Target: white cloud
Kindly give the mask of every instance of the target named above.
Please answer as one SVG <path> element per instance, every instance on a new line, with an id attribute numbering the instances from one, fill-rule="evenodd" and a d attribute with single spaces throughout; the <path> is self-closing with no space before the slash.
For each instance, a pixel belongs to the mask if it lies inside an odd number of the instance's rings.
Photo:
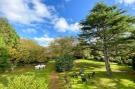
<path id="1" fill-rule="evenodd" d="M 50 42 L 51 42 L 55 39 L 54 38 L 47 36 L 49 35 L 45 35 L 42 37 L 35 37 L 34 40 L 35 40 L 42 46 L 48 46 Z"/>
<path id="2" fill-rule="evenodd" d="M 55 23 L 55 28 L 57 29 L 61 32 L 65 32 L 66 28 L 67 30 L 69 26 L 67 22 L 64 18 L 59 18 Z"/>
<path id="3" fill-rule="evenodd" d="M 15 22 L 21 24 L 29 25 L 34 23 L 35 22 L 37 23 L 49 21 L 47 22 L 51 23 L 59 32 L 74 31 L 78 31 L 79 27 L 78 23 L 69 24 L 66 19 L 57 15 L 57 12 L 56 12 L 54 7 L 53 6 L 49 6 L 42 2 L 42 0 L 0 0 L 0 14 L 1 14 L 7 18 L 9 20 L 13 22 Z M 65 0 L 68 1 L 70 0 Z"/>
<path id="4" fill-rule="evenodd" d="M 66 20 L 65 18 L 58 18 L 55 22 L 55 28 L 58 29 L 59 33 L 60 32 L 73 31 L 74 31 L 74 32 L 79 30 L 79 23 L 69 24 Z"/>
<path id="5" fill-rule="evenodd" d="M 27 24 L 37 21 L 35 22 L 40 22 L 44 19 L 42 18 L 50 18 L 51 16 L 51 14 L 49 6 L 47 6 L 40 1 L 42 0 L 30 0 L 32 1 L 24 0 L 0 0 L 0 11 L 3 15 L 4 16 L 8 18 L 9 20 L 17 22 L 23 24 Z M 31 4 L 32 8 L 30 6 Z"/>
<path id="6" fill-rule="evenodd" d="M 129 4 L 134 4 L 135 2 L 135 0 L 119 0 L 119 3 L 124 4 L 131 5 Z"/>
<path id="7" fill-rule="evenodd" d="M 37 32 L 37 30 L 32 28 L 28 28 L 30 29 L 23 29 L 22 31 L 25 33 L 32 34 L 36 34 Z"/>
<path id="8" fill-rule="evenodd" d="M 69 27 L 71 31 L 79 31 L 80 27 L 79 23 L 75 22 L 77 23 L 71 24 L 70 23 L 70 27 Z"/>
<path id="9" fill-rule="evenodd" d="M 51 17 L 51 11 L 50 13 L 49 7 L 42 3 L 38 0 L 33 0 L 33 4 L 36 6 L 34 6 L 35 12 L 36 15 L 42 18 L 43 17 L 48 17 L 46 18 Z"/>

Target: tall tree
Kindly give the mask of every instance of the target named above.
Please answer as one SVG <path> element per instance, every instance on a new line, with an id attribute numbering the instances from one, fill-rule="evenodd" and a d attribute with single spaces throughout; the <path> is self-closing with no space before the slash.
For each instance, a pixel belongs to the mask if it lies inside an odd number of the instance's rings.
<path id="1" fill-rule="evenodd" d="M 11 46 L 9 47 L 14 47 L 18 44 L 19 40 L 19 37 L 16 32 L 13 28 L 5 18 L 0 18 L 0 45 Z"/>
<path id="2" fill-rule="evenodd" d="M 8 47 L 14 48 L 12 47 L 14 47 L 18 44 L 19 38 L 19 37 L 15 31 L 12 27 L 8 22 L 6 19 L 2 18 L 0 18 L 0 68 L 4 70 L 9 67 L 9 62 L 10 64 L 9 58 Z"/>
<path id="3" fill-rule="evenodd" d="M 120 9 L 116 6 L 109 6 L 103 3 L 97 3 L 95 6 L 84 20 L 80 23 L 82 27 L 81 28 L 82 34 L 80 34 L 80 37 L 84 39 L 88 42 L 86 43 L 92 43 L 102 51 L 104 55 L 104 59 L 106 67 L 107 73 L 110 77 L 111 75 L 111 70 L 109 60 L 111 52 L 111 50 L 110 48 L 114 47 L 116 42 L 119 43 L 119 41 L 116 41 L 120 38 L 123 38 L 125 35 L 125 33 L 132 31 L 134 28 L 133 24 L 135 23 L 135 18 L 131 16 L 124 14 L 125 12 L 124 10 Z"/>

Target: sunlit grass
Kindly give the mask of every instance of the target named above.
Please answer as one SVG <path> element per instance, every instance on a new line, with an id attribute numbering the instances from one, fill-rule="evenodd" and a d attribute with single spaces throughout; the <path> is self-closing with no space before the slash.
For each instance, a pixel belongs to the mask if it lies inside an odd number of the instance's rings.
<path id="1" fill-rule="evenodd" d="M 111 78 L 106 75 L 105 65 L 104 62 L 95 61 L 93 60 L 76 60 L 75 63 L 75 65 L 71 71 L 67 72 L 70 83 L 69 85 L 67 84 L 62 84 L 60 85 L 60 89 L 64 89 L 70 85 L 71 85 L 72 89 L 135 89 L 135 74 L 131 69 L 131 67 L 123 65 L 119 65 L 116 63 L 111 63 L 111 67 L 113 72 L 113 76 Z M 39 78 L 42 82 L 42 80 L 46 80 L 46 84 L 47 83 L 51 82 L 49 81 L 50 76 L 49 78 L 51 72 L 55 70 L 54 62 L 49 62 L 44 70 L 35 70 L 34 67 L 30 66 L 26 66 L 24 67 L 18 68 L 13 72 L 8 73 L 4 73 L 0 74 L 0 86 L 4 86 L 6 87 L 8 83 L 8 78 L 14 78 L 15 76 L 19 76 L 23 74 L 24 75 L 31 76 L 35 76 L 35 79 L 39 80 Z M 90 72 L 96 72 L 96 73 L 95 77 L 90 79 L 87 83 L 83 83 L 82 84 L 80 75 L 78 78 L 71 78 L 71 74 L 74 72 L 80 73 L 79 72 L 80 68 L 82 68 L 83 66 L 85 74 L 89 73 Z M 63 77 L 64 73 L 62 72 L 63 73 L 59 73 L 60 77 L 60 80 L 64 82 Z"/>
<path id="2" fill-rule="evenodd" d="M 35 80 L 39 81 L 38 80 L 44 81 L 45 80 L 48 85 L 50 78 L 49 80 L 50 76 L 49 78 L 50 73 L 54 70 L 54 62 L 49 62 L 44 70 L 35 70 L 33 65 L 33 68 L 32 66 L 28 66 L 20 67 L 16 69 L 15 70 L 14 72 L 2 73 L 0 75 L 0 86 L 4 86 L 7 87 L 8 83 L 8 78 L 13 78 L 17 76 L 23 75 L 30 76 L 35 76 Z"/>
<path id="3" fill-rule="evenodd" d="M 119 65 L 116 63 L 111 63 L 111 67 L 113 72 L 113 76 L 111 78 L 106 75 L 105 65 L 104 62 L 95 61 L 91 60 L 76 60 L 75 63 L 75 65 L 73 69 L 72 70 L 72 71 L 67 72 L 68 76 L 69 81 L 70 79 L 70 84 L 71 84 L 73 89 L 135 89 L 135 74 L 131 69 L 131 67 L 123 65 Z M 80 76 L 79 78 L 73 78 L 69 76 L 74 72 L 75 72 L 79 73 L 79 69 L 83 67 L 86 75 L 87 73 L 92 72 L 94 72 L 92 71 L 96 72 L 96 74 L 94 78 L 90 79 L 87 83 L 82 83 L 81 80 Z M 61 78 L 61 80 L 64 73 L 60 73 Z"/>

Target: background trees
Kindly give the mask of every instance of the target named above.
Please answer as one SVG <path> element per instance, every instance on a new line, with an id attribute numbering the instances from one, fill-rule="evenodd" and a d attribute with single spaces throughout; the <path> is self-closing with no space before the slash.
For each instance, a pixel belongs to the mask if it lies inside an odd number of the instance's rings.
<path id="1" fill-rule="evenodd" d="M 62 37 L 64 38 L 59 38 L 54 40 L 50 45 L 50 47 L 49 47 L 51 52 L 53 53 L 52 56 L 57 57 L 62 56 L 66 54 L 70 54 L 68 55 L 73 54 L 73 49 L 76 45 L 75 40 L 73 37 Z"/>
<path id="2" fill-rule="evenodd" d="M 13 28 L 8 22 L 6 19 L 2 18 L 0 18 L 0 67 L 2 70 L 6 70 L 4 69 L 9 68 L 10 65 L 14 66 L 18 64 L 22 64 L 35 63 L 35 62 L 39 63 L 48 61 L 48 59 L 46 53 L 48 52 L 46 48 L 38 45 L 35 41 L 26 39 L 20 39 L 20 38 L 16 32 Z"/>
<path id="3" fill-rule="evenodd" d="M 8 48 L 10 59 L 10 60 L 13 65 L 18 65 L 16 64 L 20 62 L 25 63 L 29 63 L 29 57 L 30 53 L 26 48 L 21 46 L 21 42 L 16 48 Z"/>
<path id="4" fill-rule="evenodd" d="M 2 44 L 6 46 L 14 47 L 18 44 L 19 40 L 19 37 L 16 32 L 13 28 L 8 22 L 6 19 L 2 18 L 0 18 L 0 42 L 2 46 Z"/>
<path id="5" fill-rule="evenodd" d="M 8 22 L 6 19 L 2 18 L 0 18 L 0 67 L 3 71 L 4 70 L 9 67 L 10 63 L 10 59 L 9 61 L 10 57 L 9 59 L 8 47 L 13 48 L 15 48 L 17 46 L 19 39 L 19 37 L 15 31 L 12 27 Z"/>
<path id="6" fill-rule="evenodd" d="M 52 58 L 55 58 L 56 62 L 56 71 L 61 72 L 62 71 L 69 70 L 73 67 L 73 63 L 74 57 L 73 58 L 74 51 L 74 47 L 75 47 L 77 43 L 74 38 L 70 37 L 63 37 L 65 38 L 60 38 L 55 40 L 51 43 L 49 49 L 50 47 L 50 51 L 52 55 Z"/>
<path id="7" fill-rule="evenodd" d="M 123 43 L 125 46 L 125 43 L 121 40 L 120 42 L 120 39 L 123 39 L 127 37 L 126 33 L 130 33 L 132 34 L 133 29 L 134 31 L 134 27 L 133 25 L 135 21 L 135 18 L 131 16 L 125 14 L 124 15 L 125 11 L 120 9 L 116 6 L 107 6 L 106 4 L 102 3 L 97 3 L 96 5 L 91 11 L 85 19 L 85 20 L 80 23 L 82 27 L 81 29 L 82 33 L 80 36 L 82 38 L 86 40 L 88 44 L 94 43 L 92 45 L 96 46 L 98 49 L 102 51 L 104 55 L 104 59 L 106 67 L 107 73 L 109 75 L 111 75 L 111 70 L 110 66 L 109 61 L 111 54 L 115 51 L 113 50 L 118 49 L 114 47 L 118 47 L 118 48 L 123 46 Z"/>
<path id="8" fill-rule="evenodd" d="M 40 62 L 39 63 L 43 62 L 47 62 L 48 61 L 47 54 L 46 56 L 47 51 L 45 47 L 39 46 L 35 41 L 26 39 L 22 39 L 21 38 L 20 43 L 16 48 L 17 49 L 9 49 L 9 52 L 11 60 L 13 63 L 22 63 L 22 64 L 26 63 L 26 64 L 30 63 L 34 63 L 38 62 L 36 63 Z"/>

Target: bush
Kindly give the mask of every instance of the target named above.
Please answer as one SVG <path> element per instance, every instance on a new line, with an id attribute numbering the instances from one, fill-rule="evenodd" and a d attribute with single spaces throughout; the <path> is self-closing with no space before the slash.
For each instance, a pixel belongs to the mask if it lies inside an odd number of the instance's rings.
<path id="1" fill-rule="evenodd" d="M 9 81 L 8 88 L 6 89 L 48 89 L 47 86 L 48 85 L 44 82 L 46 81 L 37 80 L 39 81 L 35 80 L 34 76 L 26 76 L 22 75 L 17 77 L 16 77 L 12 79 L 9 79 Z"/>
<path id="2" fill-rule="evenodd" d="M 56 60 L 56 71 L 58 72 L 67 71 L 71 70 L 73 66 L 73 62 L 75 58 L 73 56 L 69 55 L 63 55 L 65 56 L 58 57 Z"/>
<path id="3" fill-rule="evenodd" d="M 4 71 L 10 67 L 9 58 L 8 52 L 6 48 L 2 47 L 0 47 L 0 70 Z"/>
<path id="4" fill-rule="evenodd" d="M 134 72 L 135 70 L 135 57 L 133 58 L 132 59 L 132 65 Z"/>

